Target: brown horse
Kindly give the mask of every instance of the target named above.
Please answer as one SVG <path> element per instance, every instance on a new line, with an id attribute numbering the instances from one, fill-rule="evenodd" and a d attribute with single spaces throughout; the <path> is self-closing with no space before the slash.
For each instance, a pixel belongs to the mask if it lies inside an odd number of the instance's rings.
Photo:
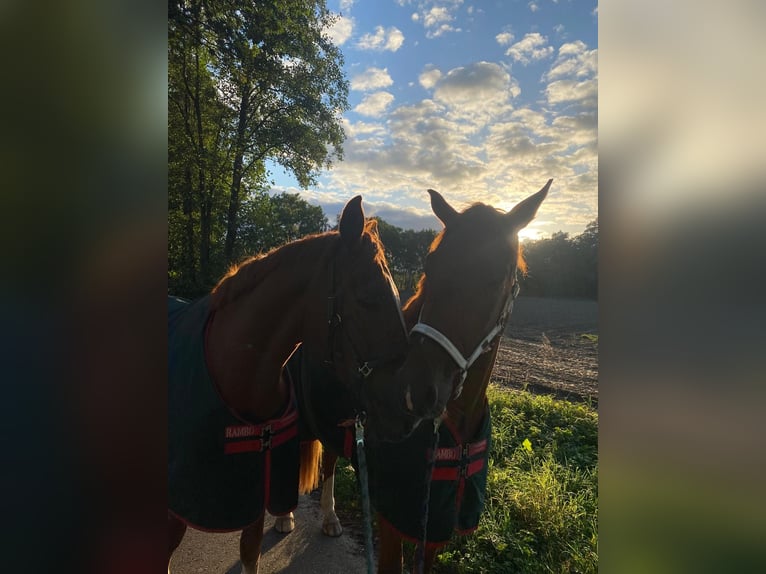
<path id="1" fill-rule="evenodd" d="M 438 548 L 446 544 L 454 531 L 465 534 L 476 528 L 483 505 L 491 427 L 486 394 L 499 343 L 518 288 L 517 269 L 525 270 L 517 235 L 533 218 L 551 186 L 551 180 L 540 190 L 505 213 L 483 204 L 475 204 L 459 214 L 437 192 L 430 190 L 432 210 L 446 226 L 432 244 L 418 289 L 403 309 L 411 343 L 406 361 L 395 375 L 396 386 L 407 388 L 407 402 L 417 416 L 436 417 L 437 425 L 422 424 L 404 442 L 372 445 L 368 450 L 371 495 L 379 516 L 379 573 L 400 573 L 402 569 L 402 539 L 410 539 L 426 549 L 414 566 L 430 570 Z M 336 536 L 342 531 L 334 511 L 333 475 L 338 454 L 346 454 L 331 440 L 324 453 L 323 468 L 325 475 L 321 500 L 324 513 L 323 532 Z"/>
<path id="2" fill-rule="evenodd" d="M 395 439 L 405 437 L 419 420 L 405 411 L 405 388 L 378 374 L 402 363 L 408 342 L 396 294 L 374 222 L 365 222 L 359 195 L 346 204 L 339 223 L 339 230 L 302 239 L 250 260 L 231 270 L 205 298 L 191 304 L 173 298 L 169 315 L 169 557 L 179 545 L 188 525 L 208 531 L 241 531 L 240 555 L 245 573 L 257 573 L 265 509 L 278 516 L 295 508 L 299 491 L 307 492 L 317 483 L 320 448 L 302 449 L 300 485 L 296 403 L 293 390 L 281 376 L 282 367 L 300 342 L 305 355 L 325 364 L 353 395 L 364 397 L 366 402 L 385 405 L 384 416 L 369 416 L 367 430 Z"/>

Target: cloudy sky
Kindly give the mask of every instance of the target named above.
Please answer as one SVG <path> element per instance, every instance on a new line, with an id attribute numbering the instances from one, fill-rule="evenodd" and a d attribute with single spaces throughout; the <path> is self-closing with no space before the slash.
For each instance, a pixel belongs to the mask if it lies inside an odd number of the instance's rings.
<path id="1" fill-rule="evenodd" d="M 330 34 L 344 53 L 346 75 L 350 82 L 349 109 L 342 118 L 345 130 L 344 159 L 322 173 L 317 186 L 299 192 L 312 203 L 322 205 L 331 221 L 348 198 L 362 193 L 367 215 L 378 215 L 400 228 L 442 228 L 431 214 L 426 188 L 436 188 L 458 210 L 478 200 L 506 210 L 554 178 L 553 188 L 534 221 L 522 236 L 543 237 L 560 230 L 576 235 L 597 215 L 597 8 L 596 0 L 328 0 L 328 7 L 341 15 Z M 278 168 L 272 169 L 277 191 L 299 191 L 296 182 Z"/>

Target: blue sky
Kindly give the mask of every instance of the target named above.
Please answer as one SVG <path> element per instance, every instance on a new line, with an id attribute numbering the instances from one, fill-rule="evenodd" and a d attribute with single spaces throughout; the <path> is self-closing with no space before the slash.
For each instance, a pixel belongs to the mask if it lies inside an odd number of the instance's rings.
<path id="1" fill-rule="evenodd" d="M 365 211 L 403 228 L 442 228 L 430 211 L 427 188 L 437 189 L 458 210 L 478 200 L 506 210 L 554 178 L 552 189 L 535 220 L 521 236 L 540 237 L 562 230 L 577 235 L 597 214 L 597 3 L 583 0 L 485 1 L 453 0 L 328 0 L 328 7 L 341 16 L 329 33 L 344 54 L 346 75 L 350 82 L 349 109 L 342 117 L 345 131 L 344 160 L 321 174 L 318 185 L 304 191 L 282 170 L 271 165 L 276 191 L 298 191 L 311 203 L 321 205 L 332 222 L 344 203 L 356 194 L 363 194 Z"/>

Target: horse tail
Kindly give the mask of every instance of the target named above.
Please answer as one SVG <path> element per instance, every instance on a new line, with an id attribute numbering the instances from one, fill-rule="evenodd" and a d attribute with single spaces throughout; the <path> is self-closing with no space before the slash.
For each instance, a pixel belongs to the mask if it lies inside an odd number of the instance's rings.
<path id="1" fill-rule="evenodd" d="M 299 494 L 307 494 L 319 487 L 320 469 L 320 465 L 322 457 L 322 444 L 317 440 L 303 441 L 300 444 L 300 461 Z"/>

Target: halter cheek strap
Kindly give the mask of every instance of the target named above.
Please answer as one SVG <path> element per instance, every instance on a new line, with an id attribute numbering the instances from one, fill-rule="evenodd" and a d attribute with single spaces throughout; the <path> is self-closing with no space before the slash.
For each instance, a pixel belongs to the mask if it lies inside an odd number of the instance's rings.
<path id="1" fill-rule="evenodd" d="M 476 347 L 468 357 L 464 357 L 450 339 L 434 327 L 423 322 L 420 317 L 417 324 L 411 329 L 410 334 L 419 333 L 430 338 L 442 347 L 450 356 L 460 369 L 460 378 L 456 385 L 453 398 L 458 398 L 462 392 L 463 384 L 467 376 L 468 371 L 480 355 L 488 351 L 497 336 L 504 330 L 507 320 L 511 313 L 514 301 L 519 291 L 519 283 L 516 279 L 511 292 L 495 325 Z"/>

